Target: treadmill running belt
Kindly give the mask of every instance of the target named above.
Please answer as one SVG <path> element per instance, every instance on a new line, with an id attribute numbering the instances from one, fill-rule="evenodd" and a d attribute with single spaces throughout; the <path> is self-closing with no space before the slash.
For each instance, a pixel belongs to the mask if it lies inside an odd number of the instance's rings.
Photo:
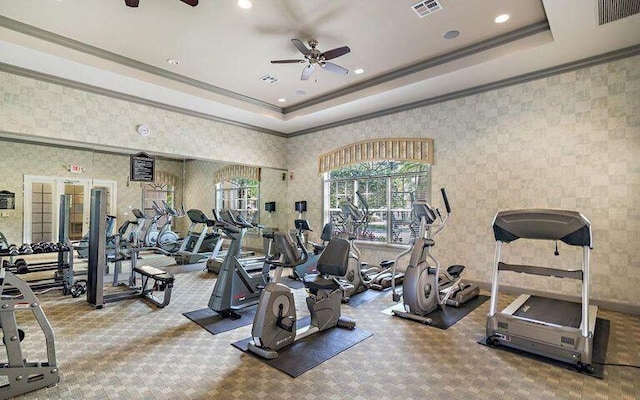
<path id="1" fill-rule="evenodd" d="M 536 296 L 530 296 L 529 299 L 512 315 L 520 317 L 568 327 L 579 328 L 582 319 L 581 304 L 572 302 L 542 297 Z"/>

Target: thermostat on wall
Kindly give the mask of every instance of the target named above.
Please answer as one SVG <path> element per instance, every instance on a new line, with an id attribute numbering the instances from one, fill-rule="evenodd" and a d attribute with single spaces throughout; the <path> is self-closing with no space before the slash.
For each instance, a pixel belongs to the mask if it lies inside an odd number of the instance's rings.
<path id="1" fill-rule="evenodd" d="M 150 135 L 150 129 L 147 125 L 143 124 L 136 126 L 137 133 L 141 135 L 141 136 L 145 136 L 145 137 Z"/>

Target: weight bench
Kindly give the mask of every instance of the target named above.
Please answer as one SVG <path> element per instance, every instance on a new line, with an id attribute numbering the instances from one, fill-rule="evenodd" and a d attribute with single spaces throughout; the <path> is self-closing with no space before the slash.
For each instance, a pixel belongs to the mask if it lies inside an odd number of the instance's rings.
<path id="1" fill-rule="evenodd" d="M 168 305 L 170 301 L 174 278 L 173 274 L 167 272 L 151 266 L 137 266 L 132 270 L 136 273 L 140 274 L 142 278 L 142 285 L 138 290 L 140 296 L 147 299 L 157 306 L 162 308 Z M 157 291 L 164 292 L 164 296 L 160 299 L 152 294 Z M 151 278 L 153 280 L 153 284 L 150 288 L 146 288 Z"/>

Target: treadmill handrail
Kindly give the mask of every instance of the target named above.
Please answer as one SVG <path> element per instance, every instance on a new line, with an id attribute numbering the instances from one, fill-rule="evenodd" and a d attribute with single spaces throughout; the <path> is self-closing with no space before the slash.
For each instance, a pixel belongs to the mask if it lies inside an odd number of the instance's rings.
<path id="1" fill-rule="evenodd" d="M 525 265 L 504 263 L 499 261 L 498 266 L 499 271 L 511 271 L 519 273 L 523 273 L 532 275 L 547 276 L 562 278 L 569 278 L 582 281 L 584 275 L 582 270 L 567 270 L 555 268 Z"/>

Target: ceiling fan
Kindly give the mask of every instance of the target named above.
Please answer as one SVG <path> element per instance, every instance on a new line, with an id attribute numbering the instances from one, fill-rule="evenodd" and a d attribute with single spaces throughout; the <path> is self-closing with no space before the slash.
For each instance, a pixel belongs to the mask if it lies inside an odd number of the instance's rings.
<path id="1" fill-rule="evenodd" d="M 138 7 L 139 5 L 139 1 L 141 0 L 125 0 L 125 4 L 129 7 Z M 179 0 L 193 7 L 197 6 L 198 4 L 198 0 Z"/>
<path id="2" fill-rule="evenodd" d="M 339 74 L 344 75 L 348 74 L 348 70 L 334 63 L 327 61 L 341 56 L 350 52 L 350 48 L 346 46 L 339 47 L 325 52 L 316 49 L 318 42 L 317 40 L 310 40 L 308 43 L 311 48 L 308 48 L 300 39 L 291 39 L 292 42 L 297 49 L 304 55 L 304 59 L 272 60 L 271 63 L 275 64 L 298 63 L 307 63 L 302 72 L 301 80 L 306 80 L 311 76 L 317 64 L 324 69 Z"/>

